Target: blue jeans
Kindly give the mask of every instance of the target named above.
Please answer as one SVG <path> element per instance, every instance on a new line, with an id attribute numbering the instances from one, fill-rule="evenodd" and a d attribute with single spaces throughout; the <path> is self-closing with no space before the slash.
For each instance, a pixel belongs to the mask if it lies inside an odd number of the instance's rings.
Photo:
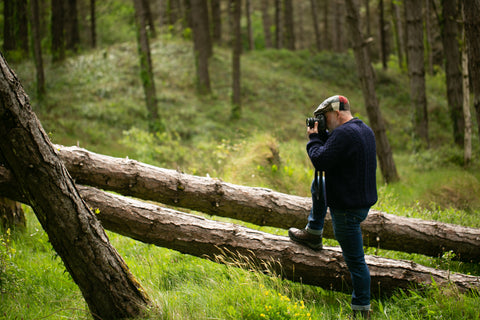
<path id="1" fill-rule="evenodd" d="M 370 310 L 370 273 L 364 257 L 363 242 L 360 224 L 368 216 L 369 208 L 361 209 L 336 209 L 330 208 L 334 233 L 334 236 L 341 246 L 344 259 L 350 272 L 353 289 L 351 304 L 353 310 Z M 324 184 L 321 180 L 319 184 L 312 183 L 312 207 L 308 219 L 307 229 L 319 234 L 323 231 L 324 221 L 327 210 L 324 191 Z M 316 190 L 320 188 L 323 190 Z"/>

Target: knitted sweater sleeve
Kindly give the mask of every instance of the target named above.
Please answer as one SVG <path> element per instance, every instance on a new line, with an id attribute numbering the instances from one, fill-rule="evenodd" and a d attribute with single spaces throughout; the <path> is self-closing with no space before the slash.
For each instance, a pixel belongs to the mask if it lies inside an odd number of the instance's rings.
<path id="1" fill-rule="evenodd" d="M 347 143 L 349 139 L 342 138 L 344 132 L 340 130 L 334 130 L 326 139 L 315 133 L 310 135 L 310 140 L 307 144 L 307 152 L 315 169 L 322 171 L 326 171 L 333 167 L 337 162 L 340 155 L 344 155 L 348 151 L 348 147 Z"/>

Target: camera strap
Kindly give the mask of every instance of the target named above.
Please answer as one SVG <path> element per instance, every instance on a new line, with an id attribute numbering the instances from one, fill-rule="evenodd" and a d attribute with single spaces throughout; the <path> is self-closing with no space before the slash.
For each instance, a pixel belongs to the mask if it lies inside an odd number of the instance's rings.
<path id="1" fill-rule="evenodd" d="M 327 206 L 326 191 L 325 178 L 322 171 L 316 170 L 315 171 L 314 182 L 315 192 L 315 196 L 317 200 L 320 200 L 320 193 L 322 193 L 325 205 L 325 207 Z M 321 180 L 321 186 L 320 183 L 320 178 Z"/>

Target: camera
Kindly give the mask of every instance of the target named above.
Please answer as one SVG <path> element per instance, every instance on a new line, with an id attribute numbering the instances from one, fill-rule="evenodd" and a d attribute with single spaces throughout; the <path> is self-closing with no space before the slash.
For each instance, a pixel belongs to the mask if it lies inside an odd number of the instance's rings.
<path id="1" fill-rule="evenodd" d="M 306 125 L 310 128 L 314 128 L 315 122 L 318 122 L 318 132 L 325 131 L 326 129 L 326 123 L 325 116 L 322 114 L 317 117 L 309 118 L 306 119 Z"/>

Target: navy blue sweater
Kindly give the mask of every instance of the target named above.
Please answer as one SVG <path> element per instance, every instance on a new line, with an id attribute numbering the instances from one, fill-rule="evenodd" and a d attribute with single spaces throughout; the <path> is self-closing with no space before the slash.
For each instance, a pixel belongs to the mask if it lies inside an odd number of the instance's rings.
<path id="1" fill-rule="evenodd" d="M 373 131 L 363 122 L 357 118 L 353 119 L 334 129 L 328 136 L 314 133 L 309 136 L 310 140 L 307 144 L 307 152 L 316 170 L 325 172 L 325 176 L 327 205 L 331 208 L 338 209 L 353 209 L 368 208 L 377 202 L 376 173 L 376 146 Z"/>

